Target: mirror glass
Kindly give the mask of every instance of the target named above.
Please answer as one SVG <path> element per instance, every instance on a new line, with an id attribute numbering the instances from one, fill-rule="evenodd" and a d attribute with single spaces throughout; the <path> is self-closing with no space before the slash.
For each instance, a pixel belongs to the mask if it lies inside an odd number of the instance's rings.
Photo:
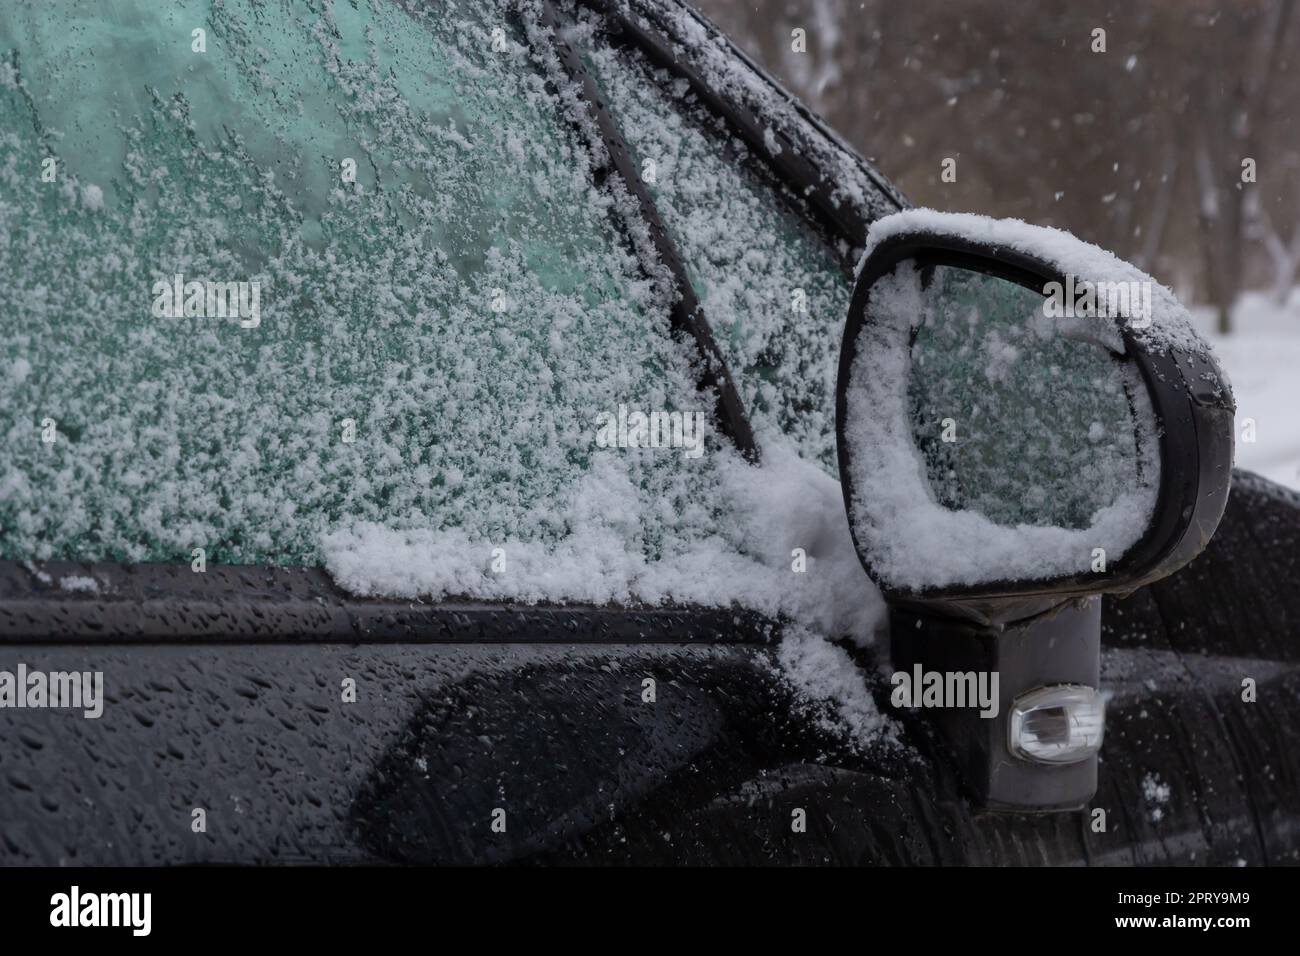
<path id="1" fill-rule="evenodd" d="M 1159 489 L 1160 457 L 1156 421 L 1147 384 L 1112 318 L 1065 315 L 1042 290 L 937 260 L 904 260 L 872 284 L 850 353 L 844 390 L 841 466 L 855 539 L 864 563 L 882 584 L 908 591 L 1000 582 L 1045 581 L 1105 572 L 1143 535 L 1150 523 Z"/>
<path id="2" fill-rule="evenodd" d="M 1134 410 L 1134 384 L 1123 360 L 1082 323 L 1102 323 L 1102 319 L 1077 319 L 1068 324 L 1050 314 L 1045 295 L 1011 281 L 947 265 L 920 268 L 921 313 L 912 332 L 908 403 L 912 434 L 936 500 L 949 509 L 975 511 L 998 523 L 1088 528 L 1097 512 L 1144 482 Z"/>

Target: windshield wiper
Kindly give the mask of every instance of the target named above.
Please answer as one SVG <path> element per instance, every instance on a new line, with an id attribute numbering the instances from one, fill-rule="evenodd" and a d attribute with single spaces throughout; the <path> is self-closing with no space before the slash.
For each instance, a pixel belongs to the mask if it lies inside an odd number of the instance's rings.
<path id="1" fill-rule="evenodd" d="M 555 51 L 565 72 L 577 88 L 599 133 L 613 173 L 618 176 L 638 205 L 640 214 L 646 223 L 655 253 L 671 275 L 676 294 L 670 313 L 671 325 L 675 335 L 692 339 L 700 359 L 699 388 L 716 394 L 715 418 L 719 429 L 748 460 L 758 461 L 758 450 L 751 425 L 726 362 L 719 349 L 678 250 L 633 162 L 625 140 L 597 85 L 578 52 L 564 35 L 553 4 L 547 0 L 542 5 L 541 24 L 552 33 Z"/>

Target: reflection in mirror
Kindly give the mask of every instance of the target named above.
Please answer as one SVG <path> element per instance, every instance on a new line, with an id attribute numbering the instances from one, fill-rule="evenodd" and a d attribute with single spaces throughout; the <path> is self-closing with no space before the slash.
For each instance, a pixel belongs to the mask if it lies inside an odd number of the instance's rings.
<path id="1" fill-rule="evenodd" d="M 1062 318 L 1037 289 L 949 264 L 905 260 L 872 284 L 855 340 L 846 344 L 850 357 L 844 394 L 841 465 L 856 543 L 870 571 L 885 587 L 908 591 L 1015 581 L 1042 582 L 1105 572 L 1145 533 L 1154 512 L 1160 477 L 1158 429 L 1147 386 L 1113 319 L 1096 316 Z"/>
<path id="2" fill-rule="evenodd" d="M 941 264 L 922 270 L 922 315 L 913 333 L 908 391 L 913 437 L 922 455 L 931 487 L 938 502 L 953 510 L 974 510 L 1003 525 L 1027 524 L 1087 528 L 1095 513 L 1142 483 L 1142 467 L 1133 415 L 1133 391 L 1122 360 L 1102 344 L 1071 341 L 1044 311 L 1044 296 L 1016 282 Z"/>

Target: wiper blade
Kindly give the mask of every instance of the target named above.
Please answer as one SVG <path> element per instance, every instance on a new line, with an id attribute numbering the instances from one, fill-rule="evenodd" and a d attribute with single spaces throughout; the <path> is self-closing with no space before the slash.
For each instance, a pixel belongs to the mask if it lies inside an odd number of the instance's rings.
<path id="1" fill-rule="evenodd" d="M 563 33 L 553 4 L 547 0 L 541 4 L 541 23 L 552 35 L 556 54 L 569 79 L 574 82 L 589 110 L 612 168 L 636 202 L 646 224 L 655 253 L 671 275 L 676 295 L 669 315 L 674 334 L 692 339 L 700 359 L 699 388 L 716 394 L 715 418 L 719 429 L 748 460 L 757 462 L 759 455 L 752 428 L 726 362 L 717 344 L 677 248 L 668 231 L 646 186 L 638 174 L 620 129 L 581 56 Z"/>

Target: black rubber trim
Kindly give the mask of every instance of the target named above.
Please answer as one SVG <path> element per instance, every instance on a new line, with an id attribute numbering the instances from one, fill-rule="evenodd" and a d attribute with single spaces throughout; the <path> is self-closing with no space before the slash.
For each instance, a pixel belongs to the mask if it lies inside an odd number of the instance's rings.
<path id="1" fill-rule="evenodd" d="M 323 569 L 214 565 L 199 573 L 186 564 L 131 564 L 55 561 L 38 563 L 0 561 L 0 644 L 249 643 L 441 644 L 584 643 L 765 644 L 779 636 L 779 624 L 753 611 L 700 607 L 539 606 L 454 600 L 430 604 L 403 600 L 358 598 L 340 589 Z"/>
<path id="2" fill-rule="evenodd" d="M 714 338 L 678 250 L 660 216 L 649 192 L 639 176 L 621 132 L 580 55 L 563 35 L 553 4 L 547 0 L 542 4 L 541 23 L 551 32 L 556 52 L 568 76 L 578 87 L 596 125 L 613 169 L 638 204 L 656 253 L 673 278 L 677 296 L 669 315 L 674 333 L 693 341 L 700 358 L 698 388 L 716 394 L 715 418 L 721 431 L 749 461 L 757 462 L 759 455 L 752 428 L 726 362 Z"/>
<path id="3" fill-rule="evenodd" d="M 639 50 L 656 66 L 687 82 L 693 94 L 709 110 L 724 120 L 739 138 L 812 210 L 822 226 L 857 247 L 863 246 L 870 223 L 847 203 L 837 203 L 833 196 L 835 183 L 785 132 L 762 120 L 758 115 L 714 89 L 705 78 L 680 55 L 669 38 L 651 28 L 647 22 L 636 20 L 610 0 L 577 0 L 607 17 L 615 29 L 610 30 L 611 39 Z M 906 198 L 814 115 L 704 17 L 686 6 L 683 10 L 727 46 L 728 53 L 741 61 L 790 106 L 802 120 L 825 137 L 829 144 L 843 152 L 900 210 L 908 206 Z M 766 137 L 769 129 L 780 148 L 772 151 Z"/>

